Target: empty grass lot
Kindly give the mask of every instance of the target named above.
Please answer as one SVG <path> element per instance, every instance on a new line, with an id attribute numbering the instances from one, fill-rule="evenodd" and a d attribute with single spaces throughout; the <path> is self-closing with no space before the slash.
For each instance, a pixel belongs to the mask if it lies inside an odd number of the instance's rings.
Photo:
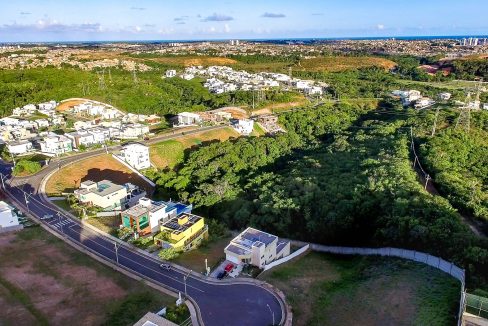
<path id="1" fill-rule="evenodd" d="M 220 238 L 204 244 L 198 248 L 188 252 L 183 253 L 177 258 L 172 261 L 175 263 L 181 265 L 200 273 L 205 272 L 205 259 L 209 260 L 208 261 L 208 266 L 212 269 L 223 259 L 225 258 L 224 248 L 228 245 L 232 238 L 231 236 L 228 237 Z"/>
<path id="2" fill-rule="evenodd" d="M 21 230 L 20 232 L 0 235 L 0 293 L 0 304 L 2 311 L 0 315 L 0 325 L 132 325 L 148 311 L 156 311 L 175 302 L 174 298 L 163 294 L 100 263 L 72 248 L 40 227 Z"/>
<path id="3" fill-rule="evenodd" d="M 262 274 L 260 278 L 271 283 L 284 291 L 288 302 L 292 307 L 294 315 L 294 325 L 443 325 L 455 325 L 460 293 L 459 281 L 438 270 L 421 264 L 395 258 L 335 256 L 313 252 Z"/>
<path id="4" fill-rule="evenodd" d="M 50 178 L 46 185 L 46 193 L 50 196 L 57 196 L 64 192 L 71 192 L 79 187 L 82 181 L 91 180 L 97 182 L 106 179 L 118 184 L 131 183 L 143 188 L 151 194 L 152 188 L 141 178 L 124 165 L 116 160 L 110 154 L 104 154 L 94 157 L 88 158 L 67 166 L 63 167 Z"/>
<path id="5" fill-rule="evenodd" d="M 150 157 L 152 164 L 159 168 L 165 168 L 167 167 L 172 168 L 183 160 L 185 150 L 186 150 L 194 146 L 198 146 L 207 141 L 224 141 L 230 138 L 236 138 L 240 136 L 235 130 L 230 127 L 221 129 L 206 131 L 196 134 L 189 135 L 170 140 L 164 141 L 150 146 Z"/>
<path id="6" fill-rule="evenodd" d="M 310 71 L 339 72 L 340 71 L 351 70 L 369 67 L 378 67 L 386 69 L 384 70 L 389 70 L 396 66 L 396 63 L 390 60 L 384 58 L 363 56 L 361 57 L 335 56 L 328 56 L 324 57 L 320 57 L 301 60 L 299 64 L 293 68 L 297 70 Z"/>

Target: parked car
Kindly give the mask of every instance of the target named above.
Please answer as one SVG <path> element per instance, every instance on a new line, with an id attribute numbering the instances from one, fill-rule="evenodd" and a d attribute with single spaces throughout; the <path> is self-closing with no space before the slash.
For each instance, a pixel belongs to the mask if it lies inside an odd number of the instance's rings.
<path id="1" fill-rule="evenodd" d="M 225 272 L 229 273 L 234 269 L 234 265 L 231 263 L 230 263 L 226 265 L 224 269 Z"/>
<path id="2" fill-rule="evenodd" d="M 167 270 L 171 270 L 171 265 L 163 263 L 163 264 L 160 265 L 160 268 Z"/>
<path id="3" fill-rule="evenodd" d="M 226 275 L 228 273 L 225 271 L 220 272 L 217 276 L 218 281 L 219 280 L 223 279 Z"/>

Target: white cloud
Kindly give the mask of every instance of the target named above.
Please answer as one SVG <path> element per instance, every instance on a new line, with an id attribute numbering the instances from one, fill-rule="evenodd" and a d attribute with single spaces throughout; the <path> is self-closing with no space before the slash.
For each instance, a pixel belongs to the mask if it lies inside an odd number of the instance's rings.
<path id="1" fill-rule="evenodd" d="M 228 24 L 225 24 L 224 27 L 224 31 L 225 33 L 229 33 L 230 32 L 230 28 Z"/>
<path id="2" fill-rule="evenodd" d="M 378 30 L 382 30 L 386 27 L 382 24 L 378 24 L 377 27 Z"/>

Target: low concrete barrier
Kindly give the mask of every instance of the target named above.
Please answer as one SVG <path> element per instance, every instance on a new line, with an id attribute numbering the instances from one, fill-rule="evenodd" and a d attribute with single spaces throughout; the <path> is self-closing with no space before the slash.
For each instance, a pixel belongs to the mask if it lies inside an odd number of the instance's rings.
<path id="1" fill-rule="evenodd" d="M 274 261 L 264 267 L 264 271 L 266 271 L 274 267 L 284 263 L 302 254 L 308 250 L 310 246 L 308 244 L 287 256 L 280 259 Z"/>

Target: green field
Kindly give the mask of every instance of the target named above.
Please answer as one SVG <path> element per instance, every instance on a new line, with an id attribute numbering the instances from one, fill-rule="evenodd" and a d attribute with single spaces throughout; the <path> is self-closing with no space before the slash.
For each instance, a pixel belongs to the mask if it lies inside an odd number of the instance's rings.
<path id="1" fill-rule="evenodd" d="M 309 254 L 264 273 L 259 277 L 284 291 L 288 302 L 292 306 L 294 325 L 440 325 L 455 325 L 460 293 L 460 286 L 458 281 L 444 273 L 427 266 L 404 260 L 391 258 L 338 256 L 316 253 Z"/>

